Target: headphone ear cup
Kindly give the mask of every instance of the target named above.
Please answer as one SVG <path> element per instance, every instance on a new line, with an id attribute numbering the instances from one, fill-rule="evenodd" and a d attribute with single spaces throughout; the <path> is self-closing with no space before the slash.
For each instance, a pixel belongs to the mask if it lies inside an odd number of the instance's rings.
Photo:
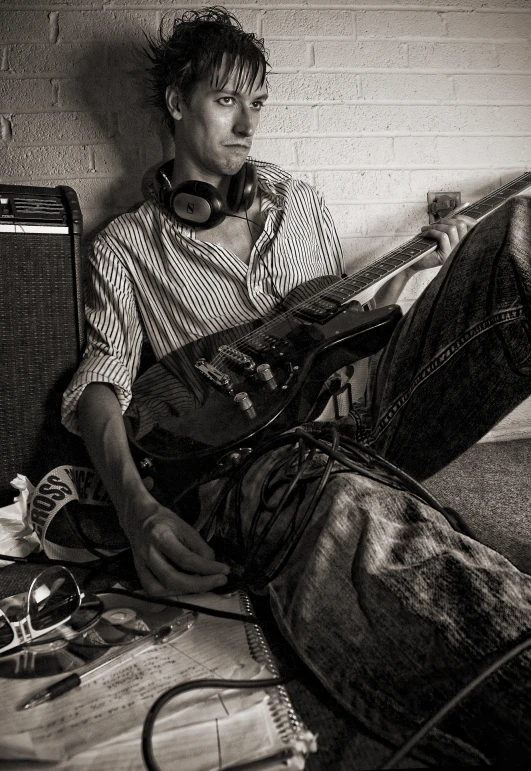
<path id="1" fill-rule="evenodd" d="M 187 181 L 163 194 L 163 202 L 168 209 L 173 212 L 182 223 L 194 227 L 211 228 L 225 220 L 225 209 L 223 201 L 219 193 L 215 187 L 203 181 Z"/>
<path id="2" fill-rule="evenodd" d="M 251 206 L 255 198 L 257 190 L 257 175 L 255 167 L 252 163 L 246 162 L 238 172 L 231 179 L 227 196 L 227 206 L 231 212 L 247 211 Z"/>

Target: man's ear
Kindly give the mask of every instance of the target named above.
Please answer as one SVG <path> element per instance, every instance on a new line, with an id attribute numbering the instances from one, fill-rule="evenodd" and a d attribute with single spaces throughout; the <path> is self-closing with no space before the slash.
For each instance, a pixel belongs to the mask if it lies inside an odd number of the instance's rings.
<path id="1" fill-rule="evenodd" d="M 182 120 L 182 111 L 181 107 L 182 103 L 182 98 L 179 90 L 174 86 L 168 86 L 165 93 L 167 106 L 170 113 L 174 120 Z"/>

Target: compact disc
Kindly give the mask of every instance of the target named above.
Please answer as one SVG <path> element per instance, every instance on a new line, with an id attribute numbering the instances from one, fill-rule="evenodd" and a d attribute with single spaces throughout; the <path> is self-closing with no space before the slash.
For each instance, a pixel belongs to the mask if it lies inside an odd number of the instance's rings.
<path id="1" fill-rule="evenodd" d="M 136 619 L 137 615 L 135 610 L 131 608 L 110 608 L 102 613 L 102 620 L 103 620 L 113 625 L 122 625 L 130 623 Z"/>
<path id="2" fill-rule="evenodd" d="M 115 646 L 123 646 L 136 641 L 163 626 L 179 624 L 185 629 L 192 625 L 195 615 L 191 612 L 169 607 L 161 603 L 153 603 L 137 598 L 127 597 L 109 592 L 97 595 L 87 595 L 79 609 L 66 624 L 26 646 L 0 656 L 0 678 L 29 678 L 44 677 L 74 671 L 95 660 Z"/>
<path id="3" fill-rule="evenodd" d="M 0 655 L 0 677 L 11 678 L 42 677 L 74 670 L 85 664 L 87 659 L 79 656 L 70 647 L 77 638 L 86 634 L 90 629 L 96 625 L 103 611 L 103 602 L 95 595 L 86 594 L 83 598 L 81 605 L 68 621 L 44 635 L 24 645 Z M 21 601 L 25 600 L 26 593 L 20 595 Z M 8 599 L 15 602 L 19 595 Z"/>
<path id="4" fill-rule="evenodd" d="M 135 597 L 127 597 L 109 592 L 98 595 L 103 605 L 103 611 L 98 621 L 83 637 L 83 641 L 93 644 L 114 645 L 122 645 L 127 644 L 166 625 L 172 624 L 178 619 L 183 619 L 192 615 L 186 611 L 161 604 L 149 602 Z"/>

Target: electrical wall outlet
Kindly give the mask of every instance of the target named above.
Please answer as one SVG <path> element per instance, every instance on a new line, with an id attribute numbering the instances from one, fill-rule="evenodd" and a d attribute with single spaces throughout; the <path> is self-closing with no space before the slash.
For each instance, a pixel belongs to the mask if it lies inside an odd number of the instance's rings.
<path id="1" fill-rule="evenodd" d="M 427 192 L 429 222 L 434 223 L 447 216 L 456 208 L 461 205 L 461 192 Z"/>

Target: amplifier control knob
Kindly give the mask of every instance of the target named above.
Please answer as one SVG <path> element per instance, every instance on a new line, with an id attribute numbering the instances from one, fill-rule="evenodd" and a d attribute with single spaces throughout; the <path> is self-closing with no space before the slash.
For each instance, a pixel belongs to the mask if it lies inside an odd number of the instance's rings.
<path id="1" fill-rule="evenodd" d="M 236 394 L 234 398 L 234 402 L 241 411 L 250 419 L 256 418 L 256 413 L 252 402 L 249 396 L 246 392 L 241 392 Z"/>
<path id="2" fill-rule="evenodd" d="M 274 390 L 278 387 L 273 373 L 269 364 L 265 363 L 259 365 L 256 369 L 256 373 L 259 380 L 265 383 L 270 390 Z"/>

